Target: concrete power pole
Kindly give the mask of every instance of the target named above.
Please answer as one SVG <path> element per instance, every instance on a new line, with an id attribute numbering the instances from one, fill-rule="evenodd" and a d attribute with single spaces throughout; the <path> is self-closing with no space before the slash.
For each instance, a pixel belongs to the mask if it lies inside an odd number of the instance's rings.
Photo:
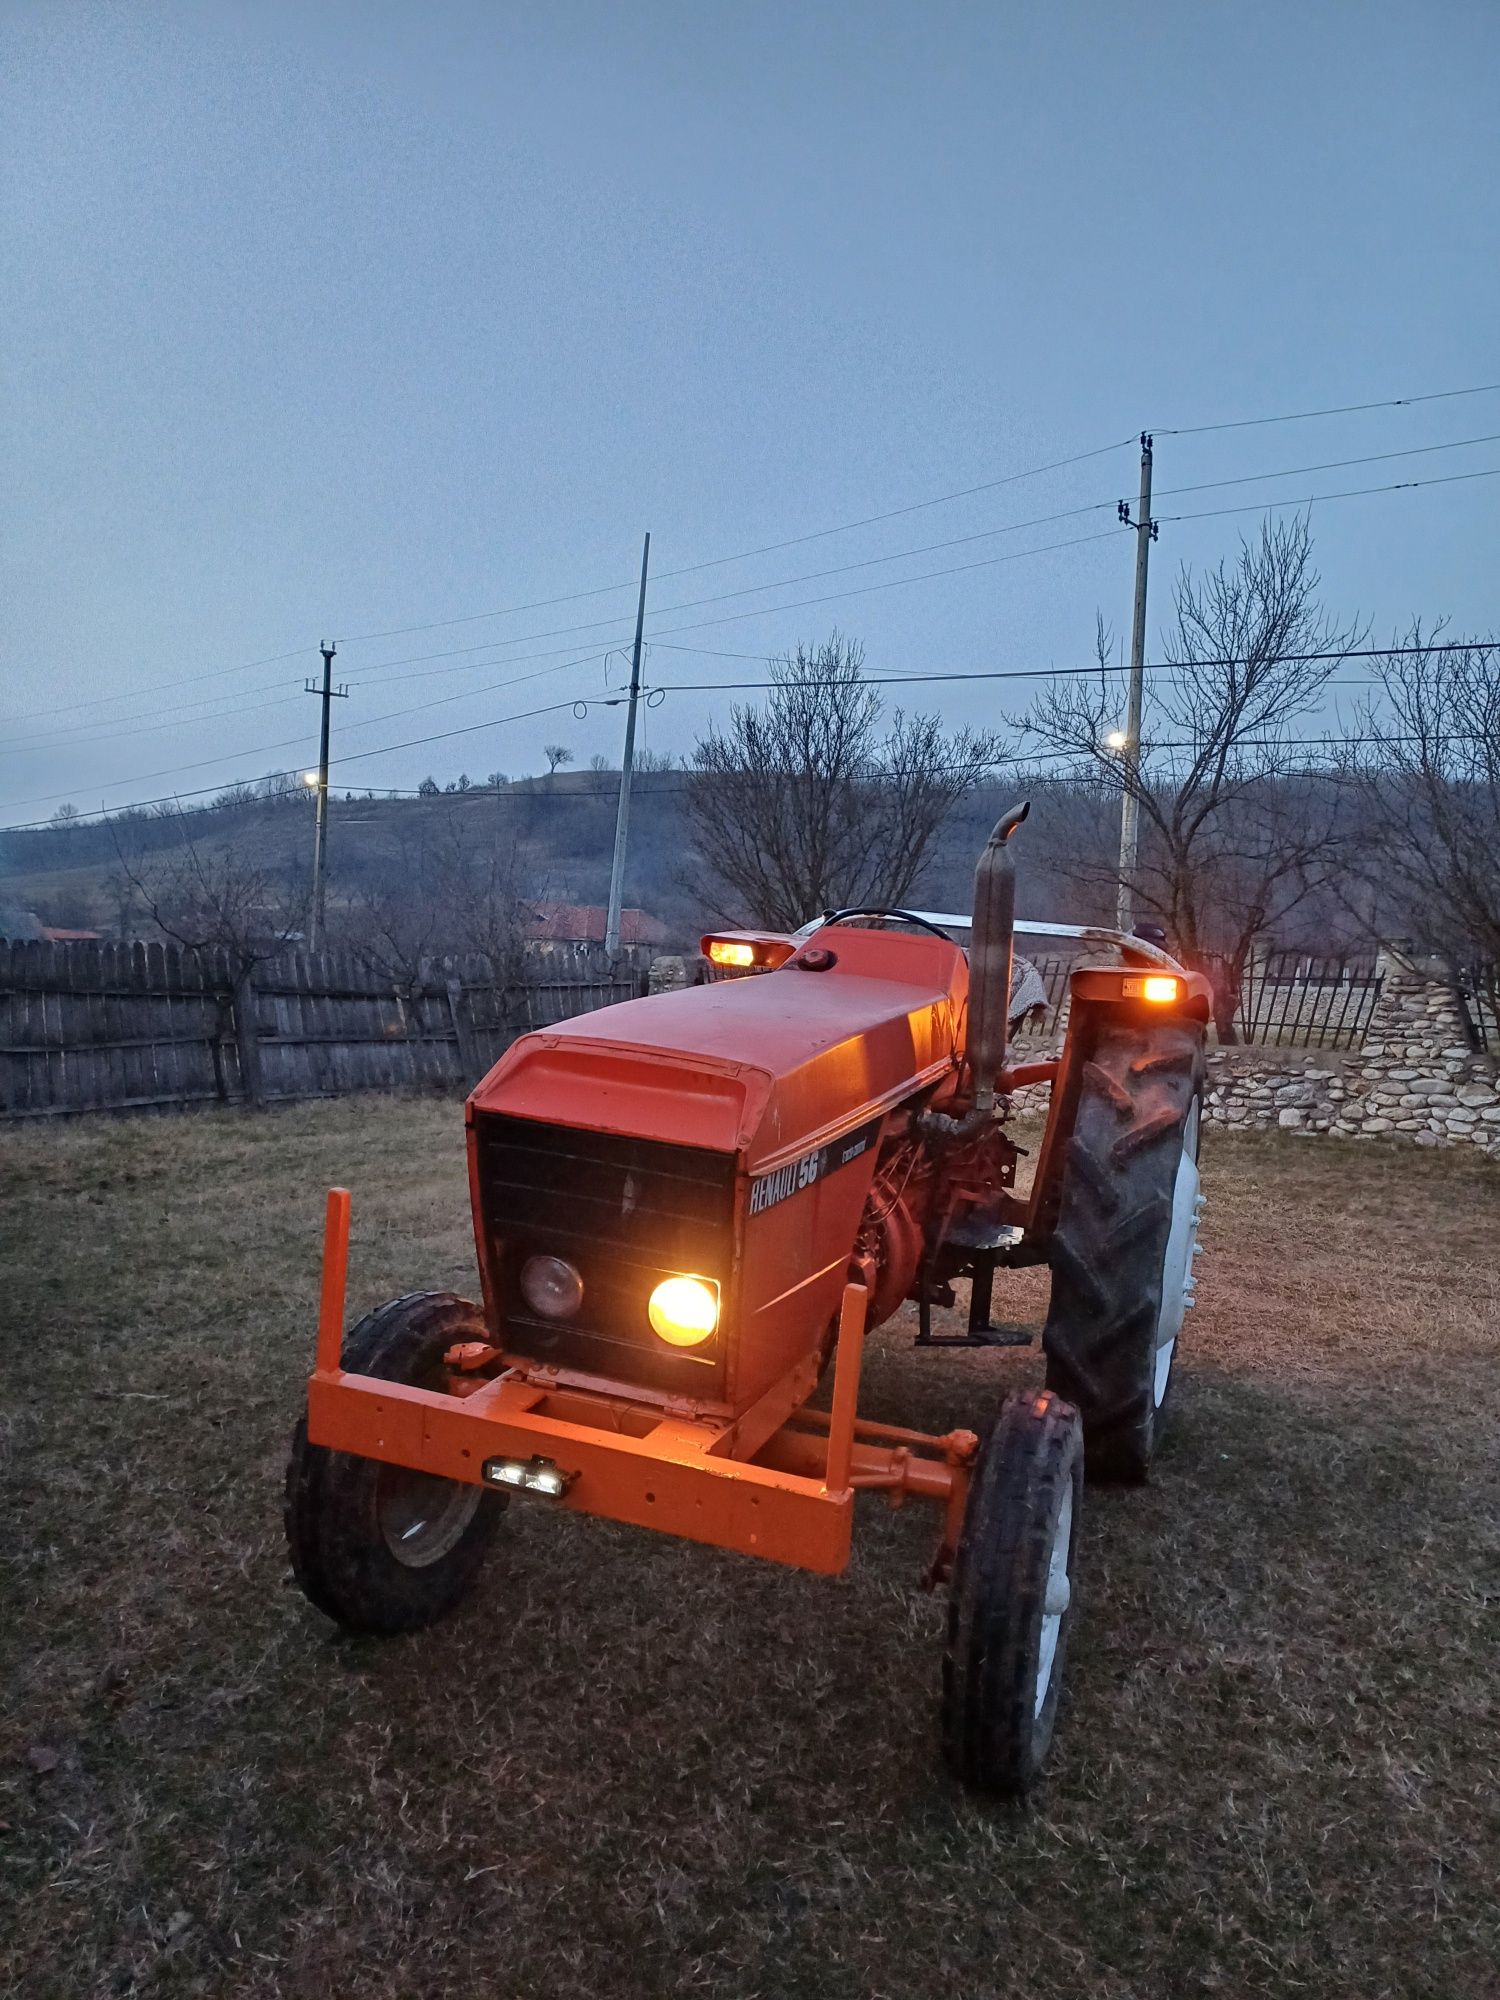
<path id="1" fill-rule="evenodd" d="M 306 683 L 304 691 L 321 695 L 320 755 L 316 779 L 316 817 L 313 877 L 313 902 L 310 926 L 310 945 L 314 950 L 322 947 L 325 927 L 328 791 L 331 698 L 347 698 L 348 685 L 333 689 L 331 679 L 332 662 L 336 654 L 336 643 L 320 646 L 323 662 L 322 686 L 313 680 Z"/>
<path id="2" fill-rule="evenodd" d="M 619 955 L 624 869 L 626 857 L 643 634 L 643 626 L 649 558 L 650 536 L 647 532 L 644 543 L 621 775 L 606 925 L 605 948 L 607 957 L 612 961 Z"/>
<path id="3" fill-rule="evenodd" d="M 1117 903 L 1117 928 L 1128 933 L 1133 925 L 1132 893 L 1137 861 L 1140 748 L 1149 548 L 1159 532 L 1150 512 L 1153 456 L 1151 436 L 1141 433 L 1140 486 L 1138 512 L 1133 521 L 1128 503 L 1120 502 L 1119 519 L 1135 528 L 1137 539 L 1131 652 L 1126 724 L 1120 753 L 1123 769 Z"/>

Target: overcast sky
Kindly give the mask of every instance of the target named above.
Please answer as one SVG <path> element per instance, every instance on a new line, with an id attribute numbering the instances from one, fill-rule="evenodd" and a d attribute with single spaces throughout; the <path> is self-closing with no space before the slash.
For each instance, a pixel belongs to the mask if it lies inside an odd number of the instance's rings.
<path id="1" fill-rule="evenodd" d="M 1500 7 L 1488 0 L 1119 5 L 635 4 L 106 5 L 9 0 L 0 23 L 4 390 L 0 822 L 216 785 L 315 758 L 317 703 L 299 691 L 326 636 L 354 693 L 336 709 L 337 789 L 538 768 L 545 740 L 617 759 L 621 710 L 570 705 L 606 689 L 605 652 L 630 638 L 642 530 L 653 532 L 649 627 L 687 645 L 765 655 L 840 626 L 863 641 L 872 671 L 1042 667 L 1087 659 L 1096 609 L 1128 626 L 1134 537 L 1112 525 L 1115 498 L 1135 494 L 1138 430 L 1154 428 L 1159 516 L 1500 467 L 1500 442 L 1310 474 L 1321 463 L 1500 433 L 1496 393 L 1310 422 L 1173 437 L 1168 429 L 1500 383 Z M 1417 613 L 1495 628 L 1500 478 L 1319 504 L 1312 517 L 1328 604 L 1388 631 Z M 1153 557 L 1153 614 L 1166 610 L 1175 565 L 1213 562 L 1255 514 L 1164 523 Z M 1111 443 L 1119 448 L 1066 469 L 688 576 L 667 573 L 953 493 Z M 1104 502 L 1099 513 L 675 612 L 672 607 Z M 646 742 L 679 752 L 732 697 L 680 693 L 648 713 Z M 756 663 L 653 647 L 652 683 L 754 679 Z M 1025 683 L 922 693 L 952 718 L 998 723 Z M 1171 487 L 1286 470 L 1264 484 L 1168 498 Z M 387 638 L 364 635 L 527 605 L 505 616 Z M 867 586 L 1002 555 L 1021 558 L 882 589 Z M 461 728 L 470 733 L 358 759 L 353 754 Z"/>

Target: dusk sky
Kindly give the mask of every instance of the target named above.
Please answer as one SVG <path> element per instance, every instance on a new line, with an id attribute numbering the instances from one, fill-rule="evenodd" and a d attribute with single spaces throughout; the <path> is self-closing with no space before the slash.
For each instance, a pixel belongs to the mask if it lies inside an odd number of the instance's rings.
<path id="1" fill-rule="evenodd" d="M 618 760 L 622 710 L 570 705 L 606 689 L 605 653 L 630 639 L 642 531 L 652 532 L 651 684 L 763 678 L 759 657 L 844 629 L 877 674 L 1078 664 L 1089 657 L 1096 609 L 1127 631 L 1135 538 L 1114 523 L 1115 500 L 1135 495 L 1140 428 L 1157 438 L 1152 642 L 1179 563 L 1210 564 L 1256 526 L 1258 505 L 1419 478 L 1453 483 L 1315 504 L 1312 525 L 1328 608 L 1387 635 L 1415 615 L 1495 630 L 1500 508 L 1500 469 L 1500 393 L 1465 395 L 1339 417 L 1173 437 L 1171 430 L 1500 384 L 1500 10 L 1489 0 L 1407 4 L 919 5 L 172 5 L 9 1 L 0 28 L 4 264 L 0 823 L 202 789 L 315 760 L 317 704 L 300 691 L 324 637 L 339 642 L 334 790 L 538 770 L 544 741 Z M 680 754 L 734 696 L 683 692 L 647 713 L 646 744 Z M 914 688 L 909 702 L 998 727 L 1031 683 Z M 902 509 L 898 517 L 673 577 L 672 573 Z M 996 486 L 1011 475 L 1110 445 L 1078 465 Z"/>

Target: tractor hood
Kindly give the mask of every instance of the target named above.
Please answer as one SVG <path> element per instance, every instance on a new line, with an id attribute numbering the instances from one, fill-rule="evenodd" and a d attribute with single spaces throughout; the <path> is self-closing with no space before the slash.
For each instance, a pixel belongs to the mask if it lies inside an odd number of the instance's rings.
<path id="1" fill-rule="evenodd" d="M 618 1004 L 520 1039 L 472 1092 L 468 1115 L 496 1112 L 557 1124 L 743 1155 L 747 1169 L 761 1171 L 829 1139 L 953 1072 L 967 993 L 967 966 L 961 950 L 941 938 L 839 927 L 818 931 L 779 971 Z"/>

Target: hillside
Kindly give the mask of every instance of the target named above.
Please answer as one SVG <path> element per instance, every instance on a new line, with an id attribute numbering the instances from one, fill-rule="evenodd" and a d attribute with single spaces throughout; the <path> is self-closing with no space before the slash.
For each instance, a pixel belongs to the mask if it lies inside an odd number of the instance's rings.
<path id="1" fill-rule="evenodd" d="M 618 773 L 588 771 L 418 799 L 335 797 L 330 802 L 330 919 L 380 893 L 419 892 L 418 855 L 434 841 L 456 841 L 501 859 L 527 894 L 566 902 L 603 904 L 608 892 Z M 141 815 L 36 831 L 0 833 L 0 906 L 34 910 L 44 923 L 121 934 L 140 928 L 121 855 L 133 864 L 180 841 L 180 822 L 173 817 Z M 690 943 L 705 924 L 757 916 L 716 903 L 685 823 L 681 773 L 639 774 L 634 787 L 625 900 L 661 918 L 680 944 Z M 312 863 L 313 815 L 310 798 L 257 800 L 188 814 L 185 823 L 205 851 L 232 852 L 237 860 L 284 881 L 309 878 Z M 962 910 L 970 903 L 973 863 L 992 825 L 1018 788 L 1011 783 L 982 786 L 957 810 L 937 843 L 919 895 L 926 907 Z M 1043 785 L 1029 788 L 1036 804 L 1021 853 L 1021 914 L 1076 920 L 1108 913 L 1089 909 L 1050 865 L 1078 807 Z"/>

